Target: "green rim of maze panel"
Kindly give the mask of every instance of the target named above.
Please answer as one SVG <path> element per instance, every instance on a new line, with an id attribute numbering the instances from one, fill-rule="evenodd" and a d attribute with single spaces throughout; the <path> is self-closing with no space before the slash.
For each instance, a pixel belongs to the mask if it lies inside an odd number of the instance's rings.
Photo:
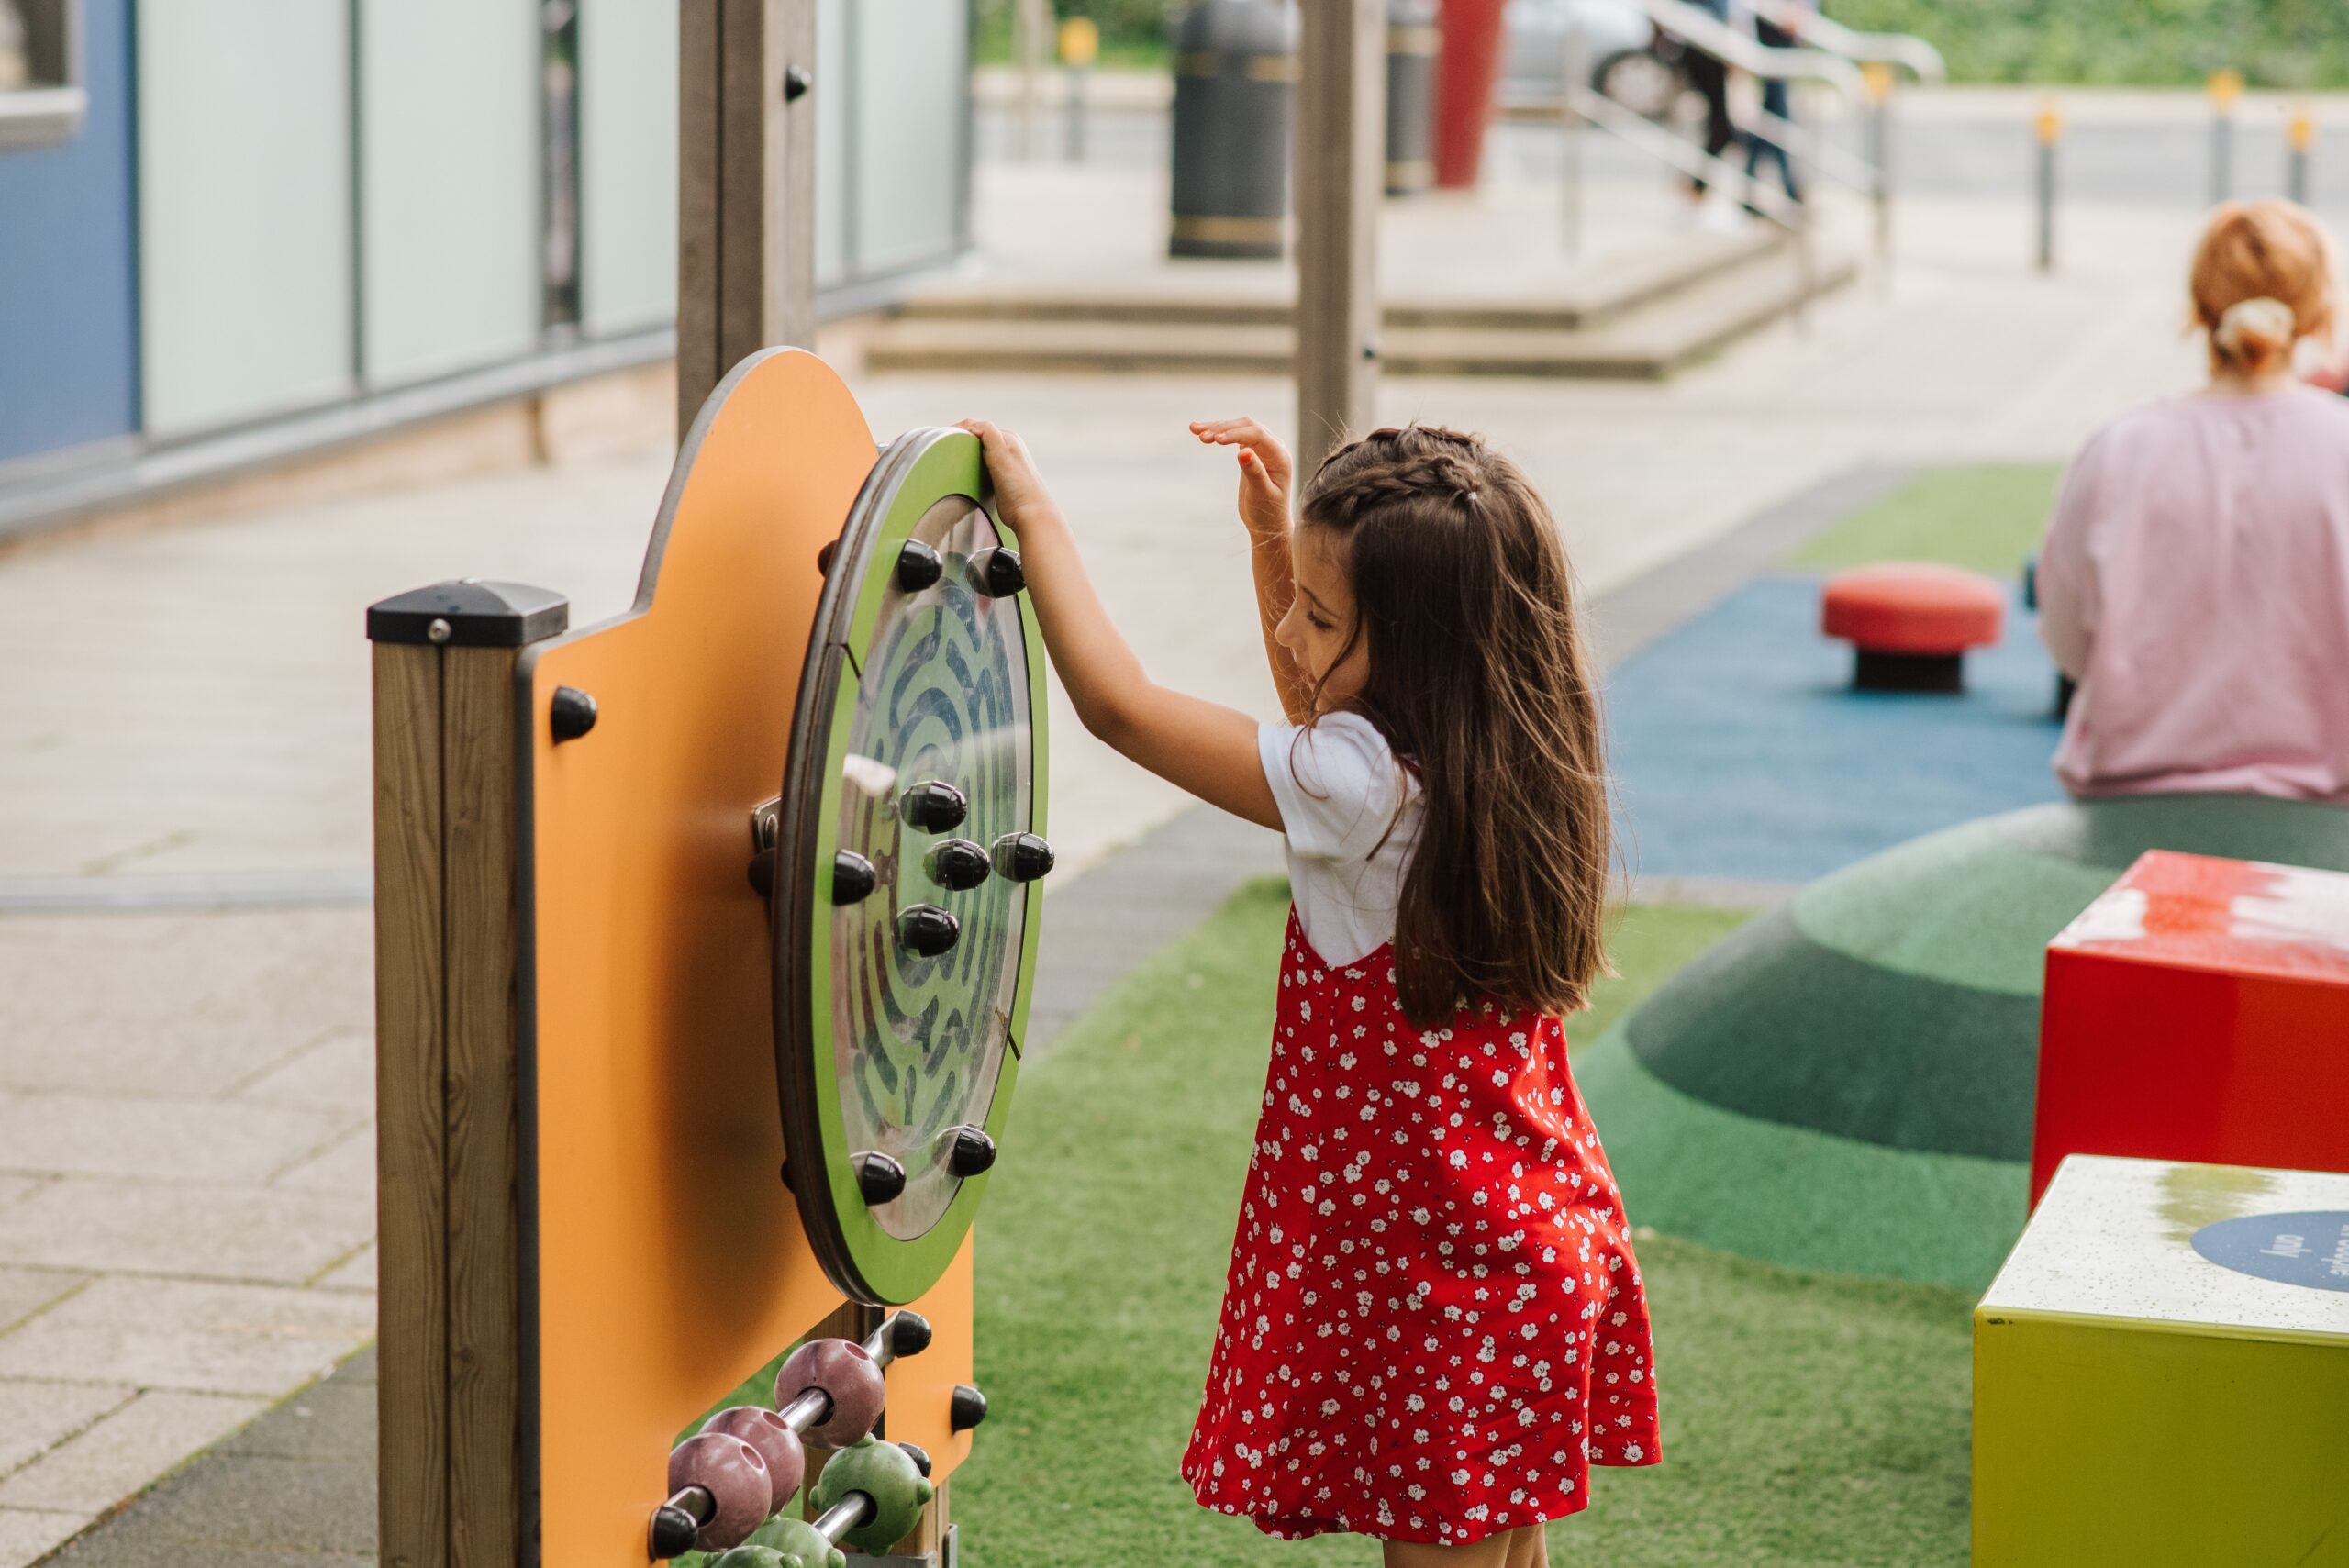
<path id="1" fill-rule="evenodd" d="M 796 1119 L 814 1122 L 817 1138 L 787 1137 L 787 1149 L 816 1145 L 823 1153 L 819 1179 L 808 1182 L 792 1167 L 811 1242 L 840 1288 L 860 1298 L 898 1304 L 915 1298 L 945 1271 L 968 1230 L 986 1183 L 985 1173 L 958 1178 L 952 1198 L 919 1234 L 898 1234 L 861 1194 L 842 1106 L 844 1054 L 834 1034 L 839 934 L 852 937 L 871 922 L 862 905 L 836 909 L 830 892 L 834 852 L 842 846 L 842 785 L 865 681 L 896 703 L 928 666 L 954 653 L 945 643 L 908 668 L 874 642 L 887 606 L 914 597 L 897 585 L 896 562 L 906 541 L 918 536 L 941 549 L 950 598 L 971 565 L 954 540 L 1017 546 L 1016 537 L 985 511 L 984 468 L 977 439 L 958 429 L 910 431 L 883 453 L 843 534 L 817 622 L 824 644 L 810 656 L 785 793 L 786 822 L 796 819 L 806 849 L 782 860 L 800 880 L 777 909 L 796 906 L 778 926 L 778 1046 L 787 1081 L 803 1086 Z M 1032 606 L 1017 594 L 991 603 L 1013 606 L 1020 627 L 1016 643 L 997 651 L 1008 687 L 998 699 L 1026 698 L 1024 754 L 1014 760 L 1011 817 L 982 822 L 1001 802 L 987 791 L 971 790 L 970 832 L 1041 831 L 1046 803 L 1046 662 Z M 993 1058 L 994 1079 L 978 1125 L 999 1141 L 1008 1120 L 1034 975 L 1041 888 L 1033 883 L 1008 889 L 998 875 L 973 893 L 917 884 L 926 873 L 918 861 L 900 855 L 895 875 L 925 902 L 966 905 L 982 896 L 1019 901 L 1019 946 L 1011 995 L 970 1016 L 1002 1022 L 1005 1038 Z M 959 942 L 946 956 L 889 960 L 891 978 L 874 1013 L 896 1015 L 903 968 L 930 973 L 948 961 L 968 967 L 976 950 Z M 919 1070 L 937 1073 L 962 1030 L 945 1015 L 918 1029 Z M 821 773 L 803 779 L 796 770 L 820 758 Z M 938 608 L 936 637 L 946 638 L 946 609 Z M 1029 801 L 1023 820 L 1015 805 L 1021 789 Z M 923 1173 L 908 1168 L 908 1191 Z"/>
<path id="2" fill-rule="evenodd" d="M 1625 1027 L 1631 1047 L 1649 1073 L 1684 1094 L 1747 1116 L 1899 1149 L 2016 1162 L 2029 1158 L 2035 1087 L 2040 979 L 2046 942 L 2145 850 L 2155 847 L 2335 868 L 2349 865 L 2349 814 L 2333 807 L 2244 796 L 2173 795 L 2042 806 L 1929 835 L 1822 879 L 1786 908 L 1753 921 L 1691 963 L 1631 1016 Z"/>

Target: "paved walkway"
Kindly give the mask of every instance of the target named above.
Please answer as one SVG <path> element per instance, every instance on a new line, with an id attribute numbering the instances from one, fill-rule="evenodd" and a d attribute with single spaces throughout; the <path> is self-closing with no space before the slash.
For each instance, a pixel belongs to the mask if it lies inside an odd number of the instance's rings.
<path id="1" fill-rule="evenodd" d="M 667 464 L 653 450 L 143 534 L 38 544 L 0 559 L 0 1568 L 31 1562 L 119 1497 L 336 1363 L 373 1333 L 369 916 L 350 898 L 368 862 L 367 601 L 447 574 L 507 576 L 564 588 L 584 623 L 626 604 Z M 2076 215 L 2061 277 L 2030 275 L 2026 216 L 2006 205 L 1920 202 L 1904 213 L 1900 271 L 1666 386 L 1425 381 L 1388 384 L 1379 412 L 1480 428 L 1523 462 L 1552 503 L 1586 587 L 1603 591 L 1712 540 L 1739 521 L 1858 465 L 2059 455 L 2116 407 L 2193 379 L 2196 355 L 2175 329 L 2189 214 L 2117 210 Z M 1227 461 L 1197 450 L 1181 427 L 1196 416 L 1250 410 L 1287 424 L 1292 394 L 1280 381 L 901 376 L 857 381 L 877 431 L 984 412 L 1027 432 L 1085 536 L 1105 593 L 1152 666 L 1205 694 L 1269 712 Z M 1093 744 L 1055 704 L 1054 838 L 1077 869 L 1173 815 L 1180 800 Z M 986 239 L 998 256 L 1043 242 L 1108 253 L 1156 243 L 1117 216 L 1164 208 L 1147 187 L 1104 209 L 1096 187 L 1041 171 L 984 172 Z M 188 902 L 225 878 L 281 906 L 62 913 L 59 904 Z M 1506 190 L 1527 248 L 1555 243 L 1544 190 Z"/>

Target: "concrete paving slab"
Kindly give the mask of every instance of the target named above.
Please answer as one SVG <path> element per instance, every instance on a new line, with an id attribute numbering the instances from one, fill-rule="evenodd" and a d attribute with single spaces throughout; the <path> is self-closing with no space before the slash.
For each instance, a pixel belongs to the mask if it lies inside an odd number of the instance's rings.
<path id="1" fill-rule="evenodd" d="M 221 1452 L 310 1460 L 350 1460 L 373 1463 L 377 1453 L 377 1390 L 374 1384 L 353 1375 L 347 1366 L 293 1396 L 219 1445 Z"/>
<path id="2" fill-rule="evenodd" d="M 371 1118 L 327 1144 L 304 1155 L 271 1180 L 272 1187 L 362 1195 L 372 1210 L 374 1202 L 376 1168 L 374 1130 Z"/>
<path id="3" fill-rule="evenodd" d="M 315 1289 L 363 1292 L 372 1296 L 377 1288 L 378 1266 L 376 1246 L 371 1242 L 310 1282 Z"/>
<path id="4" fill-rule="evenodd" d="M 0 1213 L 0 1257 L 33 1265 L 232 1281 L 295 1283 L 308 1279 L 373 1234 L 374 1208 L 369 1194 L 283 1188 L 198 1187 L 67 1176 Z"/>
<path id="5" fill-rule="evenodd" d="M 350 1293 L 116 1276 L 99 1280 L 0 1339 L 0 1378 L 60 1377 L 147 1387 L 275 1397 L 317 1375 L 368 1340 L 375 1330 L 373 1299 Z M 0 1418 L 0 1434 L 15 1429 Z"/>
<path id="6" fill-rule="evenodd" d="M 22 1568 L 39 1560 L 89 1521 L 85 1516 L 70 1512 L 0 1508 L 0 1568 Z"/>
<path id="7" fill-rule="evenodd" d="M 28 1176 L 0 1175 L 0 1209 L 4 1209 L 38 1191 L 45 1183 L 42 1179 Z"/>
<path id="8" fill-rule="evenodd" d="M 374 1101 L 374 1053 L 372 1029 L 347 1029 L 306 1049 L 242 1087 L 237 1096 L 239 1102 L 294 1106 L 355 1113 L 372 1118 Z"/>
<path id="9" fill-rule="evenodd" d="M 0 1334 L 4 1334 L 86 1284 L 92 1276 L 83 1272 L 0 1267 Z"/>
<path id="10" fill-rule="evenodd" d="M 0 1507 L 76 1511 L 94 1517 L 253 1418 L 267 1407 L 262 1399 L 152 1390 L 139 1396 L 0 1482 Z"/>
<path id="11" fill-rule="evenodd" d="M 96 1381 L 73 1382 L 50 1378 L 21 1378 L 0 1375 L 0 1475 L 8 1474 L 131 1400 L 137 1390 L 119 1383 Z"/>
<path id="12" fill-rule="evenodd" d="M 129 1177 L 192 1184 L 257 1183 L 313 1152 L 351 1127 L 355 1114 L 191 1099 L 107 1096 L 76 1093 L 30 1095 L 0 1091 L 0 1169 L 52 1173 Z"/>

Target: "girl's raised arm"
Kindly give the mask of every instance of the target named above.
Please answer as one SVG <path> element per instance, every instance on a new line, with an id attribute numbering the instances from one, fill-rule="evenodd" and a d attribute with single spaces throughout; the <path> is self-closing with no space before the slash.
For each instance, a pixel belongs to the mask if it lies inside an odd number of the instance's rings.
<path id="1" fill-rule="evenodd" d="M 1017 535 L 1026 579 L 1052 663 L 1086 728 L 1138 764 L 1212 805 L 1276 831 L 1283 824 L 1259 757 L 1256 723 L 1244 713 L 1153 684 L 1105 609 L 1085 569 L 1072 534 L 1042 484 L 1023 441 L 986 422 L 973 420 L 961 425 L 981 439 L 1000 515 Z"/>
<path id="2" fill-rule="evenodd" d="M 1189 427 L 1203 443 L 1239 446 L 1240 488 L 1238 510 L 1251 538 L 1252 572 L 1260 612 L 1260 626 L 1269 666 L 1286 716 L 1292 724 L 1305 724 L 1313 715 L 1313 692 L 1309 679 L 1278 640 L 1275 630 L 1288 610 L 1296 592 L 1290 551 L 1290 495 L 1294 474 L 1289 455 L 1255 420 L 1245 418 L 1194 422 Z"/>

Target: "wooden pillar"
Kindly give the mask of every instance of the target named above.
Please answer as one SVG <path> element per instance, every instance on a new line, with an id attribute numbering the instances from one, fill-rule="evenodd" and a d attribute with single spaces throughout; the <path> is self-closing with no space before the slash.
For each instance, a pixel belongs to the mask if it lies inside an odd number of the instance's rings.
<path id="1" fill-rule="evenodd" d="M 379 1204 L 380 1521 L 384 1568 L 513 1568 L 521 1559 L 527 1460 L 523 1448 L 518 1062 L 518 951 L 516 662 L 521 646 L 565 629 L 568 601 L 547 591 L 505 584 L 450 583 L 400 595 L 370 608 L 367 633 L 374 644 L 374 787 Z"/>
<path id="2" fill-rule="evenodd" d="M 1298 391 L 1297 458 L 1300 474 L 1309 476 L 1335 446 L 1368 428 L 1374 417 L 1379 316 L 1375 239 L 1384 159 L 1385 6 L 1382 0 L 1303 0 L 1295 183 L 1297 221 L 1297 377 Z"/>
<path id="3" fill-rule="evenodd" d="M 813 346 L 815 328 L 815 0 L 681 0 L 679 272 L 677 319 L 678 430 L 681 438 L 711 391 L 743 357 L 771 345 Z"/>

